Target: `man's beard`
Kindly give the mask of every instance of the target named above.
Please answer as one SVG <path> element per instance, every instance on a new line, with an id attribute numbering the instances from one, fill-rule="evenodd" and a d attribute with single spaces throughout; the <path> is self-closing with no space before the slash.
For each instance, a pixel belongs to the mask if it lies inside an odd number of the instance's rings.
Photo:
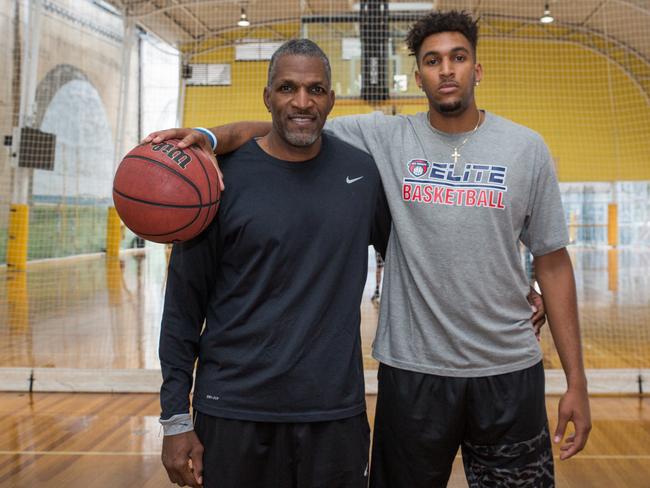
<path id="1" fill-rule="evenodd" d="M 462 110 L 463 106 L 462 102 L 459 100 L 451 102 L 438 105 L 438 111 L 443 114 L 451 114 L 460 112 Z"/>
<path id="2" fill-rule="evenodd" d="M 319 136 L 320 135 L 318 131 L 308 132 L 301 132 L 295 131 L 293 132 L 286 130 L 283 133 L 285 140 L 290 144 L 294 146 L 301 147 L 309 146 L 316 142 Z"/>
<path id="3" fill-rule="evenodd" d="M 296 147 L 306 147 L 315 143 L 318 139 L 320 135 L 321 130 L 308 130 L 302 131 L 298 130 L 290 131 L 287 126 L 275 121 L 274 120 L 274 125 L 278 134 L 289 144 Z"/>

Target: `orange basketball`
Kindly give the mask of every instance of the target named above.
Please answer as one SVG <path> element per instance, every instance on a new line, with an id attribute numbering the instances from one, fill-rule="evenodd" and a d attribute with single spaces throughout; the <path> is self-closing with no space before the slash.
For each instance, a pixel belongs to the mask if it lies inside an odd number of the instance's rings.
<path id="1" fill-rule="evenodd" d="M 150 143 L 138 145 L 125 156 L 118 167 L 113 184 L 113 200 L 117 211 L 124 224 L 136 234 L 145 239 L 161 243 L 183 241 L 193 238 L 204 230 L 216 215 L 220 199 L 216 169 L 206 154 L 197 146 L 181 149 L 177 147 L 179 140 L 168 140 L 157 144 Z"/>

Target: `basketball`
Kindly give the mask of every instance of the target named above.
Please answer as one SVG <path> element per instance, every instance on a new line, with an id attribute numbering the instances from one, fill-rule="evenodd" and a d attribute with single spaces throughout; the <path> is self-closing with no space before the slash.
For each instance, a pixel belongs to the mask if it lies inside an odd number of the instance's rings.
<path id="1" fill-rule="evenodd" d="M 198 235 L 208 226 L 216 214 L 220 199 L 216 169 L 207 155 L 197 146 L 181 149 L 177 147 L 179 140 L 172 139 L 158 143 L 141 144 L 132 149 L 122 160 L 115 175 L 113 185 L 113 199 L 116 210 L 125 225 L 140 237 L 157 243 L 168 243 L 188 240 Z"/>

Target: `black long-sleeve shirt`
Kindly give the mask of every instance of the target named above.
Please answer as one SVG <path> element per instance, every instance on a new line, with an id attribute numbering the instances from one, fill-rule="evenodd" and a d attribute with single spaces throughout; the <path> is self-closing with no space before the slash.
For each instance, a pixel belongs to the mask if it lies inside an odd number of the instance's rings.
<path id="1" fill-rule="evenodd" d="M 370 156 L 324 133 L 320 155 L 305 162 L 285 162 L 267 155 L 254 140 L 219 161 L 227 184 L 216 219 L 203 234 L 190 241 L 174 245 L 170 260 L 159 350 L 163 376 L 161 394 L 162 418 L 189 411 L 189 395 L 195 361 L 198 357 L 193 407 L 208 415 L 245 420 L 302 422 L 339 419 L 357 415 L 365 409 L 360 332 L 360 303 L 367 273 L 367 247 L 370 242 L 384 254 L 390 228 L 390 217 L 376 166 Z"/>

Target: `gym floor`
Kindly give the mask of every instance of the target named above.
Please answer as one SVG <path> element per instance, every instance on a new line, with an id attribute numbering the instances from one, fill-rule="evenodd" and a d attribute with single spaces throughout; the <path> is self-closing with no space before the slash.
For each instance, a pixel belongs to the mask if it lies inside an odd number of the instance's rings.
<path id="1" fill-rule="evenodd" d="M 154 394 L 116 394 L 0 393 L 0 487 L 15 488 L 146 488 L 174 486 L 169 482 L 160 460 L 162 438 L 158 421 L 159 410 L 158 397 Z M 556 460 L 557 487 L 569 488 L 647 488 L 650 477 L 650 398 L 613 398 L 601 397 L 592 399 L 593 430 L 587 448 L 575 458 L 565 461 Z M 461 459 L 456 457 L 449 488 L 466 487 Z M 555 425 L 558 397 L 547 397 L 547 405 L 552 429 Z M 367 396 L 369 420 L 374 419 L 375 396 Z"/>
<path id="2" fill-rule="evenodd" d="M 26 273 L 8 274 L 0 267 L 0 367 L 84 368 L 118 370 L 158 370 L 157 345 L 165 275 L 166 252 L 163 247 L 128 252 L 119 260 L 107 262 L 102 255 L 32 264 Z M 170 486 L 159 458 L 162 439 L 158 422 L 159 409 L 157 394 L 19 393 L 0 393 L 0 487 L 151 487 Z M 615 251 L 593 249 L 571 250 L 577 277 L 586 367 L 627 368 L 650 368 L 650 331 L 647 325 L 650 309 L 650 257 L 646 251 L 631 250 Z M 650 397 L 592 397 L 593 430 L 587 449 L 575 459 L 556 463 L 558 487 L 645 487 L 650 479 Z M 375 278 L 372 258 L 362 306 L 362 328 L 364 363 L 368 372 L 377 368 L 369 354 L 378 311 L 371 301 Z M 547 369 L 560 366 L 547 329 L 541 339 Z M 466 487 L 461 462 L 457 458 L 449 487 Z M 547 403 L 552 429 L 555 424 L 558 397 L 548 396 Z M 375 397 L 367 396 L 370 420 L 374 415 Z"/>

